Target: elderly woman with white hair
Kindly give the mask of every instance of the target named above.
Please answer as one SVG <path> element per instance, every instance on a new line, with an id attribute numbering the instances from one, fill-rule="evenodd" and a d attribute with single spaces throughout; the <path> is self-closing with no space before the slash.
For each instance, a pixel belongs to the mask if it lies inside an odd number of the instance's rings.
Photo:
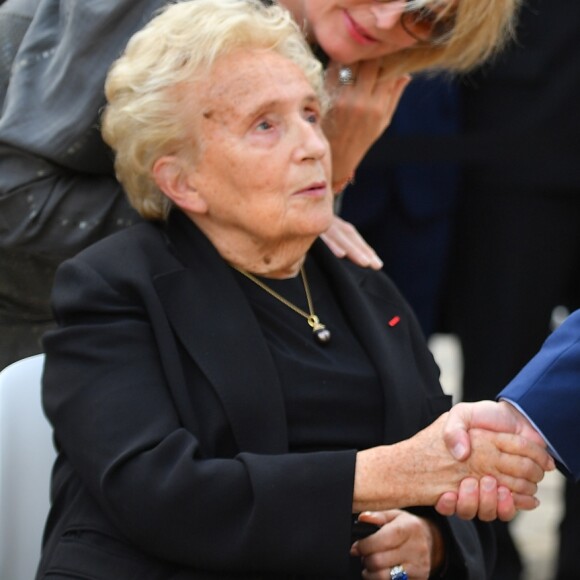
<path id="1" fill-rule="evenodd" d="M 97 243 L 59 267 L 52 299 L 58 327 L 46 335 L 43 401 L 59 449 L 52 480 L 52 503 L 37 579 L 150 580 L 213 578 L 427 578 L 434 573 L 451 578 L 485 578 L 490 563 L 485 524 L 443 517 L 430 508 L 442 493 L 457 490 L 463 478 L 491 475 L 512 491 L 522 507 L 532 506 L 536 485 L 550 461 L 543 447 L 514 435 L 472 432 L 472 455 L 466 463 L 455 462 L 442 440 L 443 418 L 435 419 L 450 406 L 438 383 L 438 371 L 410 309 L 384 274 L 339 260 L 317 238 L 334 219 L 330 148 L 321 126 L 328 103 L 321 68 L 286 10 L 251 0 L 195 0 L 171 5 L 133 38 L 107 78 L 103 135 L 115 152 L 118 177 L 145 221 Z M 359 522 L 375 524 L 367 538 Z"/>

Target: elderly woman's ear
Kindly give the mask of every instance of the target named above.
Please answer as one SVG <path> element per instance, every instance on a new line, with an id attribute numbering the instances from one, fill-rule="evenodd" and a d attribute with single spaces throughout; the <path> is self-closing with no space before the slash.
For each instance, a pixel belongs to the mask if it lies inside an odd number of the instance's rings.
<path id="1" fill-rule="evenodd" d="M 197 188 L 195 184 L 195 176 L 190 165 L 185 160 L 178 156 L 172 155 L 160 157 L 154 164 L 153 169 L 153 177 L 159 189 L 181 209 L 186 212 L 200 214 L 206 213 L 208 208 L 206 201 Z"/>

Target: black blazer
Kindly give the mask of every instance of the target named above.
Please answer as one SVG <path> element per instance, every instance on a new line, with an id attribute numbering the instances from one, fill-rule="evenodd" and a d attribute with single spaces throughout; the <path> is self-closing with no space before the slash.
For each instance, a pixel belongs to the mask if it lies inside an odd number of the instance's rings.
<path id="1" fill-rule="evenodd" d="M 54 291 L 54 309 L 60 328 L 47 335 L 43 399 L 59 451 L 52 482 L 53 506 L 48 520 L 39 578 L 51 573 L 97 580 L 252 577 L 344 577 L 348 569 L 355 450 L 288 454 L 287 427 L 278 373 L 251 308 L 229 268 L 206 239 L 185 216 L 175 212 L 166 227 L 144 223 L 107 238 L 60 267 Z M 337 260 L 319 241 L 311 253 L 333 285 L 355 331 L 366 348 L 384 386 L 386 443 L 409 437 L 449 407 L 449 398 L 440 391 L 437 369 L 410 310 L 385 275 Z M 462 573 L 454 578 L 485 578 L 485 558 L 474 523 L 440 518 L 441 524 L 448 539 L 451 564 Z M 398 326 L 387 325 L 395 315 L 402 319 Z"/>

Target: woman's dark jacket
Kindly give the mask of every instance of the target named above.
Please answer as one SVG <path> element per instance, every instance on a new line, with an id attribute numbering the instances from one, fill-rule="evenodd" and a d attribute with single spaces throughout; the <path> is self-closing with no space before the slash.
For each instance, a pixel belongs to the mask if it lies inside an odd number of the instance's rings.
<path id="1" fill-rule="evenodd" d="M 59 267 L 53 301 L 59 328 L 47 335 L 43 403 L 54 430 L 59 453 L 52 480 L 52 510 L 48 521 L 39 578 L 83 578 L 95 580 L 227 578 L 344 577 L 348 570 L 355 450 L 289 454 L 285 411 L 278 374 L 256 318 L 232 271 L 196 227 L 180 214 L 174 214 L 167 227 L 144 222 L 102 241 Z M 376 368 L 384 390 L 385 444 L 408 438 L 449 407 L 449 398 L 440 391 L 437 369 L 411 311 L 385 275 L 337 259 L 318 241 L 310 253 L 332 285 L 351 325 Z M 429 516 L 442 522 L 453 578 L 484 579 L 491 555 L 482 549 L 475 523 L 441 518 L 429 509 Z M 401 321 L 393 327 L 387 323 L 397 315 Z"/>

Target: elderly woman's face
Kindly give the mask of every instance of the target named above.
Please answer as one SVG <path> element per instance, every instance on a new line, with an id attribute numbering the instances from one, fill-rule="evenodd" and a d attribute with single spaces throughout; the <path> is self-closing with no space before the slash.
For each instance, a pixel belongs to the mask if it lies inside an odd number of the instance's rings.
<path id="1" fill-rule="evenodd" d="M 205 200 L 207 209 L 204 215 L 220 233 L 236 232 L 249 235 L 258 242 L 276 242 L 294 236 L 316 236 L 327 229 L 332 219 L 331 164 L 328 143 L 322 131 L 320 105 L 315 92 L 299 67 L 279 54 L 244 50 L 219 58 L 208 77 L 192 89 L 188 104 L 192 126 L 199 136 L 200 151 L 188 178 L 195 189 Z"/>
<path id="2" fill-rule="evenodd" d="M 406 4 L 405 0 L 303 0 L 306 20 L 312 40 L 317 42 L 333 60 L 344 64 L 348 64 L 362 60 L 373 59 L 397 52 L 417 44 L 417 39 L 409 33 L 401 23 L 401 18 Z M 430 5 L 423 9 L 426 16 L 432 15 L 437 8 Z M 457 0 L 446 0 L 451 3 Z"/>

